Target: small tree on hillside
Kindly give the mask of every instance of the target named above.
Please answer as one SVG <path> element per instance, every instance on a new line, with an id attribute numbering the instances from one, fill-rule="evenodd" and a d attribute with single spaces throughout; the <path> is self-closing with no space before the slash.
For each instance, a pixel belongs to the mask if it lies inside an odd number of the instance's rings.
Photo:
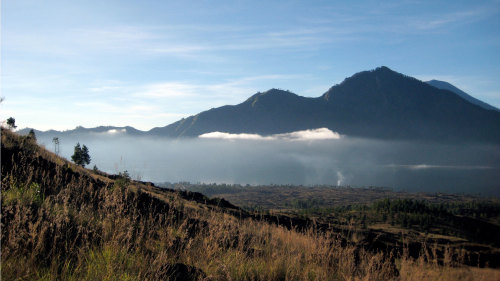
<path id="1" fill-rule="evenodd" d="M 83 167 L 85 167 L 85 165 L 89 164 L 91 160 L 91 158 L 89 154 L 88 148 L 84 144 L 82 148 L 78 142 L 74 149 L 74 153 L 71 158 L 74 163 Z"/>
<path id="2" fill-rule="evenodd" d="M 29 138 L 35 141 L 36 143 L 37 137 L 36 139 L 36 135 L 33 129 L 31 129 L 28 134 L 28 138 Z"/>
<path id="3" fill-rule="evenodd" d="M 86 145 L 83 145 L 82 150 L 82 155 L 81 153 L 82 160 L 84 163 L 89 164 L 91 160 L 89 153 L 89 151 Z"/>
<path id="4" fill-rule="evenodd" d="M 15 124 L 15 119 L 12 117 L 11 117 L 7 119 L 7 125 L 8 125 L 10 129 L 14 129 L 18 127 Z"/>

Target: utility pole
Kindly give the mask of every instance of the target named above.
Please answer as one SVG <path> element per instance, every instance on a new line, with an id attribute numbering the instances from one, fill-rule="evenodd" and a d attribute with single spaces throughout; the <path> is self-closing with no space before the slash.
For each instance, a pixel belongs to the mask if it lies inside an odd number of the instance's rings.
<path id="1" fill-rule="evenodd" d="M 56 154 L 57 156 L 59 153 L 59 139 L 58 137 L 54 137 L 52 141 L 53 141 L 55 148 L 54 146 L 54 151 Z"/>

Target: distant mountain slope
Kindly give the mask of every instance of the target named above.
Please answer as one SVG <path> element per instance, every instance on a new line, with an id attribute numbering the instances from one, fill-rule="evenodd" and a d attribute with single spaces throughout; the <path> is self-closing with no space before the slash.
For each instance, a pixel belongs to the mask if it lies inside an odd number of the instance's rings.
<path id="1" fill-rule="evenodd" d="M 216 131 L 235 133 L 256 133 L 265 135 L 270 134 L 290 132 L 303 129 L 316 128 L 319 120 L 314 120 L 313 116 L 317 114 L 317 108 L 321 105 L 322 101 L 318 98 L 308 98 L 299 96 L 287 91 L 272 89 L 263 93 L 258 93 L 254 95 L 241 104 L 234 106 L 225 106 L 206 111 L 179 121 L 165 127 L 152 129 L 149 133 L 156 135 L 163 135 L 175 137 L 182 136 L 188 137 L 202 135 L 200 134 Z"/>
<path id="2" fill-rule="evenodd" d="M 471 96 L 448 82 L 436 80 L 429 80 L 431 81 L 426 81 L 426 83 L 439 89 L 449 90 L 465 99 L 466 100 L 472 103 L 480 106 L 485 109 L 489 110 L 493 110 L 500 111 L 500 109 L 497 108 L 486 103 Z"/>
<path id="3" fill-rule="evenodd" d="M 94 133 L 103 134 L 108 134 L 112 135 L 117 134 L 125 134 L 134 136 L 141 135 L 145 134 L 145 131 L 141 131 L 129 126 L 124 127 L 106 126 L 101 126 L 93 128 L 86 128 L 79 126 L 74 129 L 63 131 L 59 131 L 53 130 L 45 131 L 33 130 L 37 136 L 42 135 L 48 135 L 56 137 L 63 135 L 67 136 L 70 135 L 74 135 Z M 24 135 L 28 134 L 31 128 L 25 128 L 18 131 L 19 134 Z"/>
<path id="4" fill-rule="evenodd" d="M 393 71 L 386 67 L 381 67 L 371 71 L 360 72 L 346 79 L 340 84 L 334 86 L 319 98 L 302 97 L 289 92 L 275 89 L 254 95 L 241 104 L 212 109 L 178 121 L 165 127 L 151 129 L 148 134 L 176 137 L 193 137 L 205 133 L 216 131 L 232 133 L 243 133 L 274 134 L 314 128 L 326 127 L 334 131 L 350 136 L 386 139 L 408 139 L 453 141 L 475 141 L 500 142 L 500 113 L 482 108 L 465 100 L 448 90 L 442 90 L 416 79 Z"/>

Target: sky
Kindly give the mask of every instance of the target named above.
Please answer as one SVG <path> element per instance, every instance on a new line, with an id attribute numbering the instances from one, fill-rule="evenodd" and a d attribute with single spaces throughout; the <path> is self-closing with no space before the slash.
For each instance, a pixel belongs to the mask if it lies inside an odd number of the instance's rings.
<path id="1" fill-rule="evenodd" d="M 2 0 L 1 5 L 1 89 L 0 120 L 13 116 L 19 128 L 29 127 L 41 130 L 55 129 L 60 130 L 72 129 L 77 126 L 94 127 L 101 125 L 130 126 L 143 130 L 165 126 L 180 119 L 217 106 L 241 103 L 256 92 L 278 87 L 303 96 L 316 97 L 355 73 L 384 65 L 398 72 L 424 80 L 437 79 L 449 82 L 471 95 L 496 107 L 500 106 L 500 1 L 255 1 L 199 1 L 59 0 Z"/>

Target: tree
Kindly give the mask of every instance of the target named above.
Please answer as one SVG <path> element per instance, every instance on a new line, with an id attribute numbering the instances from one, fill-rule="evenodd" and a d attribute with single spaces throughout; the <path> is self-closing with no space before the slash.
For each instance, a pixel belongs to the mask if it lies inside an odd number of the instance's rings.
<path id="1" fill-rule="evenodd" d="M 72 161 L 79 165 L 81 164 L 81 147 L 79 141 L 76 146 L 74 148 L 74 153 L 71 157 Z"/>
<path id="2" fill-rule="evenodd" d="M 33 129 L 31 129 L 28 134 L 28 138 L 29 138 L 35 141 L 37 140 L 36 135 Z"/>
<path id="3" fill-rule="evenodd" d="M 81 156 L 84 163 L 89 164 L 91 160 L 89 153 L 89 151 L 86 145 L 83 145 L 82 149 L 82 153 Z"/>
<path id="4" fill-rule="evenodd" d="M 14 129 L 18 127 L 15 124 L 15 119 L 12 117 L 11 117 L 7 119 L 7 125 L 8 125 L 10 129 Z"/>
<path id="5" fill-rule="evenodd" d="M 129 184 L 131 179 L 129 174 L 127 170 L 126 169 L 123 173 L 121 172 L 119 173 L 118 178 L 115 182 L 116 185 L 121 187 L 125 187 Z"/>
<path id="6" fill-rule="evenodd" d="M 74 163 L 83 167 L 85 167 L 85 165 L 89 164 L 91 160 L 88 149 L 85 144 L 82 148 L 78 142 L 74 149 L 74 153 L 71 158 Z"/>

